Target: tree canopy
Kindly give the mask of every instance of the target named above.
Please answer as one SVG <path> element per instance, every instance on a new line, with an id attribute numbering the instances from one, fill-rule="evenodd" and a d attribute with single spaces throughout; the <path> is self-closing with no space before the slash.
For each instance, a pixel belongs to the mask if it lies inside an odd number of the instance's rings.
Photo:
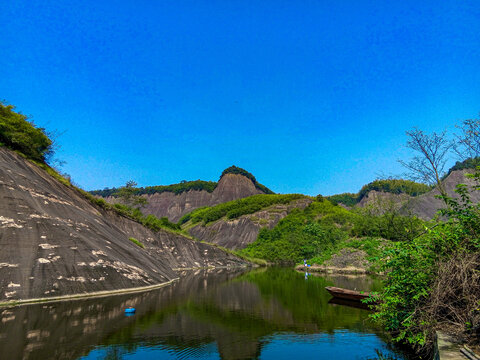
<path id="1" fill-rule="evenodd" d="M 33 160 L 44 162 L 53 154 L 53 141 L 47 135 L 45 129 L 36 127 L 34 123 L 28 120 L 27 116 L 15 111 L 14 105 L 7 105 L 0 101 L 0 144 L 18 152 Z"/>

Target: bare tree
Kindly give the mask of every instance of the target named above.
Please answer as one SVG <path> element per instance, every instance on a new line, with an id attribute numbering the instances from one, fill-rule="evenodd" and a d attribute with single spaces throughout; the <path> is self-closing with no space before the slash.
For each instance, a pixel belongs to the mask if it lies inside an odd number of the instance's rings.
<path id="1" fill-rule="evenodd" d="M 463 160 L 469 159 L 470 158 L 474 159 L 480 157 L 480 119 L 468 119 L 463 121 L 461 125 L 455 125 L 460 130 L 460 134 L 455 135 L 456 139 L 456 143 L 454 149 L 458 156 Z"/>
<path id="2" fill-rule="evenodd" d="M 441 180 L 445 172 L 445 164 L 447 160 L 447 155 L 454 145 L 447 137 L 446 131 L 439 133 L 434 132 L 430 135 L 426 134 L 421 130 L 416 127 L 411 130 L 406 132 L 408 139 L 406 146 L 418 153 L 408 162 L 401 160 L 398 161 L 409 171 L 409 177 L 415 180 L 428 183 L 432 185 L 436 185 L 443 198 L 446 199 L 447 195 L 444 185 Z"/>

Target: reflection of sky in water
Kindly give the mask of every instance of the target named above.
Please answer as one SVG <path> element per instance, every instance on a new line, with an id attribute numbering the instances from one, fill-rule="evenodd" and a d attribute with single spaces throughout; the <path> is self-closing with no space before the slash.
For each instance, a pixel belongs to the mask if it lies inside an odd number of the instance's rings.
<path id="1" fill-rule="evenodd" d="M 333 285 L 353 289 L 378 290 L 379 281 L 369 277 L 327 276 L 307 275 L 283 268 L 264 268 L 252 270 L 190 273 L 173 285 L 149 292 L 76 301 L 16 307 L 3 312 L 0 324 L 0 354 L 10 353 L 12 359 L 40 360 L 51 359 L 109 359 L 288 359 L 306 358 L 359 359 L 376 358 L 375 351 L 379 350 L 384 354 L 390 354 L 381 331 L 370 323 L 367 310 L 331 302 L 331 297 L 324 288 Z M 136 315 L 126 316 L 125 307 L 136 307 Z"/>
<path id="2" fill-rule="evenodd" d="M 262 360 L 295 359 L 332 359 L 339 360 L 346 359 L 355 360 L 376 359 L 378 351 L 383 354 L 391 354 L 384 342 L 374 334 L 357 333 L 346 331 L 337 331 L 333 334 L 307 334 L 303 335 L 287 333 L 278 333 L 260 340 L 264 345 L 258 359 Z M 215 344 L 211 343 L 198 348 L 174 352 L 170 349 L 162 345 L 149 347 L 143 346 L 137 348 L 134 353 L 126 353 L 116 352 L 117 357 L 125 360 L 132 359 L 159 359 L 163 360 L 174 359 L 206 359 L 210 360 L 221 359 Z M 114 359 L 115 350 L 111 347 L 93 350 L 88 356 L 82 358 L 82 360 L 104 359 Z"/>

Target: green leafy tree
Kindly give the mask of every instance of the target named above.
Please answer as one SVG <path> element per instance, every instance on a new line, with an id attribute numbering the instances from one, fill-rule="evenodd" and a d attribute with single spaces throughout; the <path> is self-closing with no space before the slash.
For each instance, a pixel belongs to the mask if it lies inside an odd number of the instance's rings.
<path id="1" fill-rule="evenodd" d="M 137 208 L 141 208 L 147 204 L 147 199 L 141 195 L 137 195 L 137 189 L 136 187 L 137 183 L 132 180 L 126 181 L 126 185 L 118 189 L 117 194 L 118 196 L 124 204 L 130 207 Z"/>
<path id="2" fill-rule="evenodd" d="M 11 149 L 18 151 L 30 159 L 44 163 L 53 155 L 53 142 L 46 133 L 45 129 L 36 127 L 33 122 L 29 121 L 27 116 L 15 111 L 15 107 L 11 105 L 7 105 L 0 101 L 0 145 L 6 146 Z"/>

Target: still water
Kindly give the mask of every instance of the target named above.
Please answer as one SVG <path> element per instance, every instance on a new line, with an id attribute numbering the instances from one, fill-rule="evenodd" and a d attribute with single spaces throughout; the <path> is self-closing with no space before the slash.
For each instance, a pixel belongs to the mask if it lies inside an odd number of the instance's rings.
<path id="1" fill-rule="evenodd" d="M 245 272 L 230 270 L 202 271 L 185 273 L 181 280 L 171 286 L 149 292 L 119 296 L 0 309 L 0 359 L 9 359 L 236 359 L 408 359 L 389 347 L 382 332 L 370 323 L 368 310 L 333 303 L 323 287 L 332 285 L 359 290 L 378 290 L 379 281 L 367 276 L 309 276 L 284 268 L 263 268 Z M 137 309 L 135 315 L 125 316 L 124 309 L 130 305 Z"/>

